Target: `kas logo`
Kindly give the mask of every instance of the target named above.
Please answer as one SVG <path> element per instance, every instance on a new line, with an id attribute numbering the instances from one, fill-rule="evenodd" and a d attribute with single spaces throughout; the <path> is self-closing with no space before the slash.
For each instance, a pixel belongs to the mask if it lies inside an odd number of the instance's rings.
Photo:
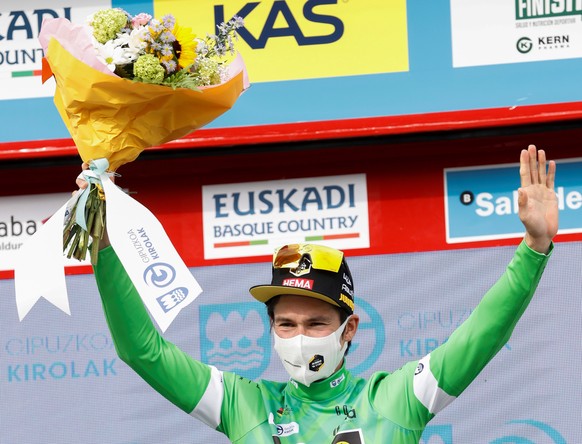
<path id="1" fill-rule="evenodd" d="M 337 41 L 344 35 L 344 24 L 341 19 L 331 14 L 323 14 L 321 9 L 314 13 L 314 8 L 326 5 L 337 5 L 338 0 L 308 0 L 304 3 L 301 13 L 301 20 L 305 20 L 313 24 L 325 25 L 325 33 L 308 36 L 302 29 L 295 15 L 286 1 L 274 1 L 261 30 L 253 29 L 253 34 L 245 27 L 237 31 L 240 37 L 253 49 L 264 49 L 269 39 L 281 37 L 293 37 L 299 46 L 329 44 Z M 252 15 L 261 2 L 248 2 L 234 14 L 252 23 Z M 224 5 L 215 5 L 214 9 L 216 26 L 229 19 L 225 16 Z M 282 28 L 279 22 L 282 19 L 288 26 Z"/>
<path id="2" fill-rule="evenodd" d="M 194 2 L 169 2 L 161 0 L 153 0 L 158 14 L 172 13 L 185 19 L 184 26 L 210 31 L 236 15 L 244 20 L 244 27 L 237 30 L 239 41 L 237 48 L 243 57 L 253 83 L 387 73 L 408 71 L 408 33 L 406 0 L 395 0 L 388 2 L 373 0 L 350 1 L 344 0 L 198 0 Z M 370 40 L 375 42 L 388 57 L 362 57 L 359 49 L 369 45 Z"/>
<path id="3" fill-rule="evenodd" d="M 259 377 L 267 369 L 271 356 L 270 327 L 268 316 L 262 304 L 249 302 L 241 303 L 205 305 L 200 307 L 200 332 L 201 360 L 208 364 L 216 366 L 219 370 L 234 372 L 243 377 L 253 380 Z"/>

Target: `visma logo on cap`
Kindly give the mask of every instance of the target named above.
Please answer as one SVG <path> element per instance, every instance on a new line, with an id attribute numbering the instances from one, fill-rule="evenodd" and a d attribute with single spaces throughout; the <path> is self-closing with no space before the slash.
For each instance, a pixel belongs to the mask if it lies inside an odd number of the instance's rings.
<path id="1" fill-rule="evenodd" d="M 308 274 L 311 272 L 311 268 L 312 262 L 310 257 L 306 255 L 304 255 L 300 260 L 300 261 L 297 267 L 289 270 L 290 273 L 298 277 L 303 275 Z"/>

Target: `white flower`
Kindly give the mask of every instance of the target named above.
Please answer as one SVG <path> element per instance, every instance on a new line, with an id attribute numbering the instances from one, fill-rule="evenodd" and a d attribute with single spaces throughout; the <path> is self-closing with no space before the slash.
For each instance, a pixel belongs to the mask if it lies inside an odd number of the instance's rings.
<path id="1" fill-rule="evenodd" d="M 125 49 L 118 45 L 117 38 L 116 40 L 108 41 L 104 44 L 96 43 L 97 56 L 100 60 L 106 64 L 109 70 L 113 72 L 115 71 L 117 65 L 124 65 L 132 62 L 126 53 Z"/>
<path id="2" fill-rule="evenodd" d="M 141 55 L 145 54 L 145 50 L 147 43 L 144 36 L 148 33 L 147 28 L 143 27 L 132 29 L 131 33 L 122 33 L 118 34 L 118 38 L 113 41 L 114 45 L 123 48 L 123 58 L 128 61 L 124 63 L 130 63 L 135 61 Z"/>
<path id="3" fill-rule="evenodd" d="M 141 27 L 133 29 L 129 35 L 128 46 L 132 51 L 141 51 L 146 48 L 147 44 L 145 37 L 148 33 L 147 27 L 141 25 Z"/>
<path id="4" fill-rule="evenodd" d="M 208 54 L 209 50 L 207 43 L 204 40 L 200 39 L 196 39 L 197 45 L 196 50 L 197 54 L 199 54 L 203 56 L 205 56 Z"/>

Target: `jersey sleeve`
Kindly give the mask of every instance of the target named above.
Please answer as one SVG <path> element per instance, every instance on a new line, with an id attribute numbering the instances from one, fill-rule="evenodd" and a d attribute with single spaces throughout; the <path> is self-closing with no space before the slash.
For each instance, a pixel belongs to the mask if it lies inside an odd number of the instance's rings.
<path id="1" fill-rule="evenodd" d="M 530 249 L 525 242 L 522 242 L 501 278 L 492 286 L 466 321 L 454 331 L 446 342 L 419 361 L 414 378 L 414 393 L 431 414 L 435 414 L 457 398 L 477 376 L 487 364 L 508 341 L 518 321 L 527 307 L 533 296 L 551 253 L 547 255 L 538 253 Z"/>
<path id="2" fill-rule="evenodd" d="M 455 330 L 446 342 L 417 362 L 410 362 L 392 374 L 377 374 L 371 382 L 371 397 L 377 411 L 394 422 L 408 429 L 422 429 L 435 415 L 459 396 L 510 338 L 516 324 L 530 302 L 550 256 L 534 252 L 522 241 L 502 277 L 492 286 L 466 321 Z"/>
<path id="3" fill-rule="evenodd" d="M 101 297 L 105 315 L 117 353 L 122 360 L 126 363 L 157 391 L 185 412 L 192 413 L 204 397 L 220 402 L 222 397 L 221 374 L 215 369 L 193 359 L 161 336 L 154 326 L 138 293 L 113 249 L 108 247 L 100 251 L 98 262 L 94 269 L 96 280 Z M 208 388 L 215 391 L 211 395 L 206 393 Z M 215 427 L 219 424 L 211 424 Z"/>
<path id="4" fill-rule="evenodd" d="M 140 297 L 115 252 L 110 246 L 100 251 L 98 262 L 94 270 L 106 318 L 118 356 L 158 392 L 181 409 L 213 428 L 229 436 L 243 436 L 262 422 L 266 416 L 262 407 L 261 394 L 257 384 L 228 372 L 222 372 L 213 367 L 197 361 L 161 336 L 155 327 Z"/>

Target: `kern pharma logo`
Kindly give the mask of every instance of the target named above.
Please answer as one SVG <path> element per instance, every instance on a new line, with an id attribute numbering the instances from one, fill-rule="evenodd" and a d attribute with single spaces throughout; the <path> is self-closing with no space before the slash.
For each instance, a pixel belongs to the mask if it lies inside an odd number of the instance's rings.
<path id="1" fill-rule="evenodd" d="M 386 73 L 408 71 L 408 46 L 406 10 L 406 0 L 309 0 L 298 2 L 274 0 L 257 1 L 247 0 L 198 0 L 194 2 L 186 2 L 179 0 L 154 0 L 155 15 L 173 13 L 183 25 L 190 26 L 197 34 L 214 31 L 216 25 L 237 15 L 244 19 L 245 27 L 239 31 L 241 42 L 236 46 L 245 59 L 251 81 L 255 83 L 262 82 Z M 382 57 L 378 57 L 377 47 L 382 47 Z"/>
<path id="2" fill-rule="evenodd" d="M 204 305 L 200 307 L 200 329 L 201 355 L 202 361 L 223 371 L 229 371 L 252 380 L 256 379 L 265 371 L 269 364 L 271 356 L 270 323 L 264 305 L 253 302 L 241 303 Z"/>

